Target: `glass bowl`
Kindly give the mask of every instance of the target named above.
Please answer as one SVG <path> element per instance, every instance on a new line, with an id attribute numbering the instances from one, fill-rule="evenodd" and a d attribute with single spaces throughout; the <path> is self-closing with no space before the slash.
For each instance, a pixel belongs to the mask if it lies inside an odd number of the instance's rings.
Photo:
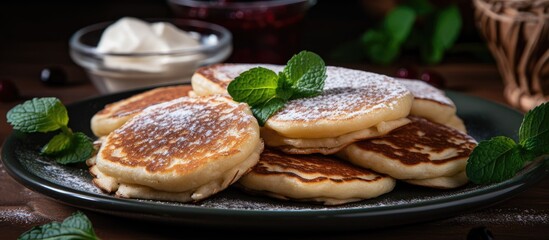
<path id="1" fill-rule="evenodd" d="M 97 46 L 104 30 L 114 22 L 103 22 L 85 27 L 74 33 L 70 40 L 70 55 L 77 64 L 84 68 L 95 86 L 102 93 L 110 93 L 151 86 L 158 86 L 179 83 L 188 83 L 195 70 L 199 67 L 221 62 L 228 58 L 232 51 L 232 35 L 226 28 L 219 25 L 197 20 L 169 19 L 142 19 L 148 23 L 163 22 L 168 22 L 187 32 L 199 41 L 199 46 L 182 50 L 167 52 L 115 53 L 104 53 L 97 51 Z"/>

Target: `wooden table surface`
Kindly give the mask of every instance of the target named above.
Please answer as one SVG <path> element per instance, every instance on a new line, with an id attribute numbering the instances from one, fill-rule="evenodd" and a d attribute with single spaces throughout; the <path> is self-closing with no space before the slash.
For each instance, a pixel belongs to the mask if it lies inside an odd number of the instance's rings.
<path id="1" fill-rule="evenodd" d="M 469 232 L 473 229 L 484 227 L 492 233 L 495 239 L 549 239 L 549 177 L 508 200 L 483 209 L 466 212 L 440 220 L 391 228 L 362 231 L 318 233 L 310 232 L 285 233 L 273 232 L 259 232 L 248 229 L 221 230 L 208 228 L 204 229 L 191 226 L 173 226 L 136 220 L 132 220 L 86 210 L 82 210 L 91 220 L 98 236 L 103 239 L 198 239 L 231 236 L 242 238 L 285 239 L 291 238 L 318 239 L 466 239 Z M 82 70 L 69 59 L 65 41 L 53 40 L 14 43 L 9 46 L 0 44 L 0 79 L 11 79 L 21 92 L 22 99 L 16 101 L 0 103 L 0 142 L 4 142 L 12 130 L 5 120 L 5 116 L 8 110 L 25 99 L 52 96 L 58 97 L 63 103 L 68 104 L 87 98 L 100 95 Z M 14 239 L 22 233 L 34 226 L 53 221 L 60 221 L 69 216 L 77 209 L 27 189 L 12 178 L 0 163 L 0 239 Z M 448 61 L 434 66 L 412 65 L 420 69 L 432 69 L 440 73 L 446 80 L 447 89 L 458 91 L 467 95 L 476 96 L 506 105 L 502 95 L 503 88 L 501 79 L 495 65 L 491 63 L 473 63 L 465 61 Z M 40 70 L 51 65 L 63 68 L 74 84 L 60 87 L 47 87 L 39 81 Z M 386 66 L 374 66 L 362 62 L 346 63 L 328 62 L 330 64 L 371 71 L 391 75 L 396 71 L 396 65 Z M 333 22 L 328 20 L 325 26 Z"/>

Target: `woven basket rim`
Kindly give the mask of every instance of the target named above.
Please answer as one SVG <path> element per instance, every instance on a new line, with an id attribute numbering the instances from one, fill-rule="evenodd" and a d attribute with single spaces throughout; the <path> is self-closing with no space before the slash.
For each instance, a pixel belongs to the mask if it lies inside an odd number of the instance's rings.
<path id="1" fill-rule="evenodd" d="M 493 11 L 492 6 L 496 3 L 508 3 L 512 6 L 512 3 L 529 3 L 535 8 L 549 8 L 549 0 L 533 0 L 529 1 L 511 0 L 474 0 L 474 4 L 477 10 L 490 17 L 491 18 L 496 19 L 500 21 L 511 22 L 537 22 L 541 20 L 545 21 L 549 20 L 549 11 L 545 10 L 543 15 L 537 14 L 533 12 L 529 11 L 516 11 L 519 13 L 515 15 L 508 15 L 504 12 L 500 13 Z M 505 6 L 508 8 L 518 10 L 511 6 Z"/>

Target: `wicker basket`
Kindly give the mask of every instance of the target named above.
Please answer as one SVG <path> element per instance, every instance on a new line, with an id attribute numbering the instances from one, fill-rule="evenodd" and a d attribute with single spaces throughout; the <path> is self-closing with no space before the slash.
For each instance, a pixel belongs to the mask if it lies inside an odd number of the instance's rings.
<path id="1" fill-rule="evenodd" d="M 505 85 L 504 96 L 510 104 L 524 111 L 528 110 L 544 102 L 549 102 L 549 0 L 474 0 L 475 15 L 477 26 L 487 43 L 497 63 Z"/>

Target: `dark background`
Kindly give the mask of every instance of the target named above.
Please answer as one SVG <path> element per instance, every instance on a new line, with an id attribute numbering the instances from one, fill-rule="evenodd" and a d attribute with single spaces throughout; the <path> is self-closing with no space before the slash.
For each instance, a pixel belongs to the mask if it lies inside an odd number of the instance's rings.
<path id="1" fill-rule="evenodd" d="M 36 56 L 46 54 L 51 64 L 60 64 L 73 63 L 69 56 L 68 41 L 71 35 L 80 28 L 98 22 L 116 20 L 124 16 L 146 18 L 175 17 L 166 1 L 156 0 L 115 0 L 107 1 L 9 1 L 0 3 L 0 62 L 7 63 L 33 62 L 42 63 L 44 56 Z M 317 4 L 311 8 L 305 18 L 302 28 L 301 48 L 316 52 L 330 61 L 328 54 L 338 45 L 357 37 L 367 29 L 377 23 L 387 9 L 394 5 L 396 1 L 372 1 L 366 0 L 338 1 L 318 0 Z M 470 1 L 465 0 L 453 1 L 432 1 L 436 4 L 455 2 L 459 4 L 464 22 L 457 45 L 468 46 L 472 43 L 482 43 L 473 23 L 473 9 Z M 461 58 L 471 62 L 470 56 L 463 54 L 449 54 L 448 58 Z M 413 60 L 416 56 L 407 56 Z"/>

